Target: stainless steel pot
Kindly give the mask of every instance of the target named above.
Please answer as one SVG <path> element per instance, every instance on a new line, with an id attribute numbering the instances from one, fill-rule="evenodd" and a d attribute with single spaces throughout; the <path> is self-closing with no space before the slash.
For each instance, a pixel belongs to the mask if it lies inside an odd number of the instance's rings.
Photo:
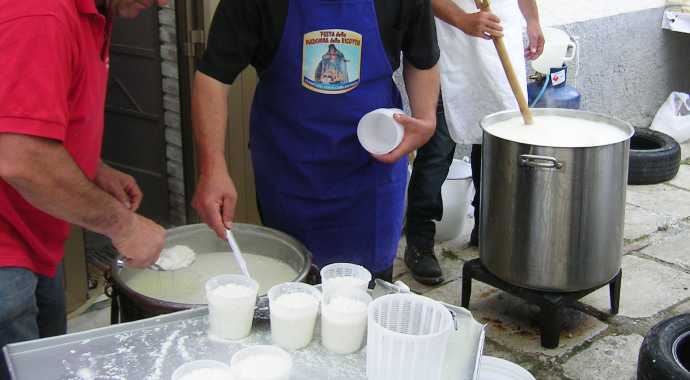
<path id="1" fill-rule="evenodd" d="M 494 114 L 482 119 L 483 139 L 481 197 L 480 255 L 482 264 L 496 276 L 514 285 L 546 291 L 575 291 L 589 289 L 606 283 L 618 273 L 621 264 L 629 147 L 629 139 L 635 131 L 628 123 L 601 115 L 577 110 L 557 109 L 536 109 L 532 111 L 537 118 L 542 115 L 555 115 L 606 123 L 625 132 L 629 137 L 623 141 L 603 146 L 576 148 L 565 148 L 531 145 L 502 139 L 487 132 L 487 127 L 499 122 L 519 116 L 518 112 L 508 111 Z"/>

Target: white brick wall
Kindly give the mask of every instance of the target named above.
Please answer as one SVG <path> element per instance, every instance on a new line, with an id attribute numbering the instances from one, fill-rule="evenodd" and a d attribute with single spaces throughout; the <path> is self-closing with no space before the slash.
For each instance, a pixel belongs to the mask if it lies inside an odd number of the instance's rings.
<path id="1" fill-rule="evenodd" d="M 169 200 L 171 224 L 182 225 L 186 224 L 184 177 L 181 130 L 180 102 L 179 97 L 179 72 L 177 52 L 177 44 L 175 10 L 175 2 L 172 0 L 159 11 L 160 33 L 161 46 L 160 51 L 162 59 L 161 67 L 163 76 L 164 110 L 165 131 L 167 167 L 169 190 Z"/>

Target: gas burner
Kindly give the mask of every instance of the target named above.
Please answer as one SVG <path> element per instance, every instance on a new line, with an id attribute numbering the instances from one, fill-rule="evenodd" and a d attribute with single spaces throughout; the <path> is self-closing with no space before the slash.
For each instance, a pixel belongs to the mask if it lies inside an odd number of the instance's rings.
<path id="1" fill-rule="evenodd" d="M 538 324 L 541 336 L 541 345 L 546 348 L 558 348 L 563 319 L 561 309 L 572 307 L 583 297 L 605 286 L 609 285 L 611 309 L 611 314 L 615 315 L 619 312 L 620 293 L 622 277 L 622 270 L 609 282 L 590 289 L 574 292 L 551 292 L 529 289 L 509 284 L 492 274 L 481 264 L 480 259 L 475 259 L 465 263 L 463 267 L 461 301 L 461 306 L 469 309 L 472 283 L 473 279 L 490 285 L 505 292 L 521 298 L 531 304 L 539 306 L 540 312 Z"/>

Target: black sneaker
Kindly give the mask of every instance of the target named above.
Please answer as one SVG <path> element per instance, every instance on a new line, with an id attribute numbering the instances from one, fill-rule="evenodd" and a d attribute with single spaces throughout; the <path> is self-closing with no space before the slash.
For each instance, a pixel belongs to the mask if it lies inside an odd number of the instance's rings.
<path id="1" fill-rule="evenodd" d="M 470 237 L 469 246 L 472 247 L 478 247 L 479 243 L 478 231 L 478 227 L 476 226 L 475 226 L 472 231 Z"/>
<path id="2" fill-rule="evenodd" d="M 441 269 L 438 260 L 435 256 L 432 249 L 420 249 L 412 245 L 407 245 L 404 256 L 404 260 L 408 268 L 410 269 L 412 277 L 417 281 L 423 284 L 430 285 L 438 285 L 444 281 Z"/>

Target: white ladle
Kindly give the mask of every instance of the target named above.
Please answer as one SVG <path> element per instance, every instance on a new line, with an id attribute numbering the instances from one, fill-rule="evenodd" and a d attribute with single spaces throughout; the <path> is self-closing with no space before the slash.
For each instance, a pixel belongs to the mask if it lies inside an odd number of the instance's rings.
<path id="1" fill-rule="evenodd" d="M 248 268 L 246 262 L 243 257 L 235 238 L 234 235 L 230 229 L 226 229 L 226 237 L 230 247 L 239 266 L 243 274 L 247 277 L 251 277 L 249 273 Z"/>

